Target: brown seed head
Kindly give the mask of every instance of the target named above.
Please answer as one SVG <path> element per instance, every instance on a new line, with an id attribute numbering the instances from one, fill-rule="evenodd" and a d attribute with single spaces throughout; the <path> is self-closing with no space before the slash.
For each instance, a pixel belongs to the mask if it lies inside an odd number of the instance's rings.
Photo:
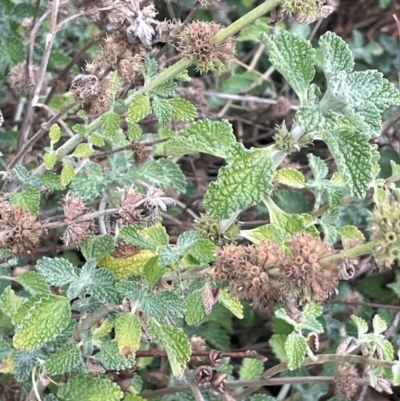
<path id="1" fill-rule="evenodd" d="M 213 40 L 214 36 L 223 28 L 222 25 L 213 22 L 195 21 L 186 26 L 179 37 L 177 49 L 181 52 L 183 56 L 197 62 L 197 68 L 202 74 L 210 70 L 218 76 L 228 69 L 236 53 L 235 46 L 236 43 L 234 38 L 229 38 L 220 44 L 215 44 Z"/>
<path id="2" fill-rule="evenodd" d="M 336 396 L 340 399 L 353 399 L 358 389 L 358 386 L 354 379 L 359 378 L 357 369 L 354 366 L 347 362 L 345 362 L 338 364 L 337 369 L 337 373 L 335 379 L 335 390 Z"/>
<path id="3" fill-rule="evenodd" d="M 40 242 L 40 238 L 44 233 L 41 223 L 34 217 L 22 208 L 11 205 L 7 202 L 1 200 L 0 205 L 0 248 L 10 248 L 12 253 L 19 256 L 29 254 L 37 248 Z"/>
<path id="4" fill-rule="evenodd" d="M 128 187 L 124 188 L 118 188 L 121 198 L 121 209 L 119 213 L 124 225 L 130 225 L 139 224 L 143 219 L 141 212 L 135 204 L 136 204 L 143 199 L 143 195 L 139 193 L 132 187 Z"/>

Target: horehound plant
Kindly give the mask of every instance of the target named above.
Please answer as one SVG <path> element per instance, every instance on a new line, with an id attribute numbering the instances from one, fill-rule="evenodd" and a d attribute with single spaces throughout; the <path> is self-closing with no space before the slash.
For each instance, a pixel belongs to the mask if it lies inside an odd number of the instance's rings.
<path id="1" fill-rule="evenodd" d="M 252 395 L 261 385 L 315 383 L 320 377 L 271 377 L 303 366 L 335 362 L 336 373 L 319 381 L 334 382 L 337 398 L 352 398 L 360 385 L 370 384 L 377 390 L 391 392 L 391 384 L 400 385 L 400 363 L 391 344 L 383 334 L 388 324 L 377 314 L 372 321 L 372 333 L 363 317 L 350 316 L 359 334 L 350 335 L 345 330 L 336 352 L 318 354 L 319 336 L 327 330 L 323 307 L 338 290 L 339 281 L 354 277 L 358 257 L 371 254 L 380 270 L 389 269 L 400 256 L 400 193 L 394 184 L 400 180 L 400 167 L 392 162 L 392 176 L 379 180 L 378 152 L 370 140 L 381 135 L 382 113 L 390 106 L 400 104 L 400 92 L 376 70 L 354 71 L 353 55 L 344 41 L 329 31 L 318 42 L 326 84 L 321 88 L 313 82 L 316 69 L 316 51 L 308 40 L 281 29 L 276 34 L 260 33 L 259 40 L 268 49 L 271 65 L 280 72 L 297 96 L 300 104 L 292 126 L 279 125 L 272 145 L 247 149 L 238 141 L 228 120 L 199 119 L 196 106 L 189 101 L 189 90 L 177 88 L 177 81 L 191 81 L 186 69 L 193 63 L 199 72 L 226 73 L 235 55 L 235 34 L 271 10 L 274 24 L 286 16 L 304 24 L 326 16 L 333 10 L 322 1 L 268 0 L 226 28 L 206 21 L 157 21 L 155 5 L 131 0 L 106 7 L 101 1 L 83 5 L 77 15 L 56 22 L 62 5 L 55 0 L 46 14 L 52 17 L 52 36 L 70 19 L 85 15 L 102 25 L 104 11 L 114 26 L 101 42 L 99 53 L 70 84 L 74 102 L 65 107 L 32 136 L 29 129 L 34 111 L 28 111 L 22 125 L 20 148 L 3 175 L 3 194 L 0 204 L 1 298 L 0 372 L 7 374 L 1 388 L 11 391 L 14 381 L 23 382 L 27 400 L 119 400 L 136 401 L 175 393 L 173 400 L 273 400 L 265 394 Z M 212 349 L 217 331 L 207 336 L 204 324 L 224 308 L 241 320 L 244 315 L 242 300 L 261 310 L 274 310 L 276 330 L 269 342 L 280 362 L 264 372 L 264 358 L 255 352 L 228 352 Z M 182 156 L 199 152 L 214 155 L 227 161 L 204 195 L 205 214 L 196 217 L 192 228 L 181 233 L 173 245 L 162 221 L 169 207 L 182 206 L 176 194 L 185 192 L 187 182 L 177 162 Z M 85 260 L 82 266 L 64 257 L 39 257 L 33 269 L 17 274 L 27 257 L 34 255 L 41 241 L 55 229 L 66 247 L 78 248 Z M 314 178 L 306 180 L 300 170 L 280 166 L 287 155 L 312 146 L 314 140 L 324 141 L 338 168 L 329 179 L 327 163 L 310 153 L 307 159 Z M 315 198 L 315 206 L 309 213 L 289 214 L 280 209 L 271 197 L 281 185 L 308 190 Z M 370 220 L 368 240 L 356 226 L 336 226 L 340 206 L 362 198 L 375 204 Z M 143 391 L 140 373 L 154 359 L 167 357 L 172 374 L 171 387 L 157 391 Z M 39 104 L 51 43 L 33 81 L 26 68 L 18 67 L 23 77 L 15 82 L 28 93 L 28 109 Z M 241 229 L 238 217 L 245 208 L 263 202 L 271 221 L 250 230 Z M 41 165 L 29 171 L 22 163 L 29 148 L 48 132 L 49 140 Z M 154 44 L 161 42 L 177 48 L 182 58 L 169 68 L 159 70 L 163 53 L 153 53 Z M 41 217 L 45 196 L 52 191 L 64 214 L 53 222 Z M 79 122 L 69 129 L 73 135 L 63 143 L 61 117 L 79 104 Z M 144 119 L 153 114 L 159 127 L 154 135 L 143 134 Z M 239 380 L 234 380 L 229 358 L 243 358 Z M 96 163 L 97 155 L 107 156 L 107 165 Z M 190 19 L 198 8 L 210 3 L 202 0 L 195 5 Z M 99 116 L 93 119 L 83 108 Z M 239 237 L 249 242 L 238 246 Z M 98 211 L 90 208 L 97 199 Z M 172 186 L 175 196 L 166 192 Z"/>

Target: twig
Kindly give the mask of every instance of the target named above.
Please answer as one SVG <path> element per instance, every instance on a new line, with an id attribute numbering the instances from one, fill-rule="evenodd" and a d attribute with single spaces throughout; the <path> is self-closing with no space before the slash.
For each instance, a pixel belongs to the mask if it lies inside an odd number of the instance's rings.
<path id="1" fill-rule="evenodd" d="M 391 305 L 379 304 L 375 303 L 359 302 L 350 302 L 338 300 L 332 300 L 328 302 L 331 304 L 342 304 L 349 305 L 366 306 L 376 308 L 382 308 L 395 310 L 400 311 L 400 306 Z"/>
<path id="2" fill-rule="evenodd" d="M 196 401 L 205 401 L 203 396 L 202 395 L 198 385 L 197 384 L 194 380 L 192 376 L 192 374 L 188 368 L 186 368 L 185 372 L 185 376 L 188 382 L 190 388 Z"/>
<path id="3" fill-rule="evenodd" d="M 303 377 L 289 377 L 275 378 L 261 379 L 243 380 L 227 381 L 225 384 L 225 388 L 230 389 L 249 386 L 278 386 L 288 384 L 301 384 L 306 383 L 310 384 L 323 383 L 331 383 L 335 382 L 335 377 L 327 376 L 317 376 L 315 377 L 309 376 Z M 179 385 L 181 386 L 167 387 L 167 388 L 150 391 L 145 391 L 140 394 L 144 399 L 159 397 L 165 395 L 189 391 L 191 387 L 188 385 Z M 360 385 L 369 384 L 369 379 L 363 379 L 355 379 L 355 382 Z M 201 386 L 202 389 L 210 389 L 211 385 L 208 383 Z"/>
<path id="4" fill-rule="evenodd" d="M 388 339 L 391 337 L 398 325 L 400 321 L 400 307 L 394 318 L 391 324 L 387 330 L 385 332 L 385 338 Z"/>
<path id="5" fill-rule="evenodd" d="M 232 358 L 243 359 L 247 358 L 254 359 L 264 359 L 265 357 L 254 352 L 250 351 L 231 351 L 227 352 L 221 351 L 217 351 L 217 355 L 218 359 L 223 358 Z M 136 351 L 135 355 L 137 358 L 142 357 L 147 357 L 158 358 L 167 357 L 168 355 L 165 350 L 157 349 L 151 349 L 147 350 L 142 350 Z M 192 351 L 191 356 L 192 357 L 210 356 L 210 351 Z"/>

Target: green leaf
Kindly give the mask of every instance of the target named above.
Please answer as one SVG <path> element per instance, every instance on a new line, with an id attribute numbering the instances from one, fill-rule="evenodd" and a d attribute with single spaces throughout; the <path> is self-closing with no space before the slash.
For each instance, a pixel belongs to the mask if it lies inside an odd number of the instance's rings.
<path id="1" fill-rule="evenodd" d="M 18 165 L 13 168 L 12 173 L 15 177 L 16 178 L 23 183 L 24 183 L 29 180 L 29 175 L 28 171 L 25 167 L 21 165 Z"/>
<path id="2" fill-rule="evenodd" d="M 152 90 L 151 91 L 151 96 L 156 96 L 165 97 L 172 96 L 175 92 L 175 91 L 177 84 L 171 79 L 169 79 L 164 81 Z M 153 105 L 154 107 L 154 102 Z"/>
<path id="3" fill-rule="evenodd" d="M 307 344 L 306 340 L 302 336 L 295 332 L 292 332 L 287 338 L 285 344 L 285 349 L 287 360 L 289 370 L 293 370 L 300 367 L 305 357 L 305 353 L 307 349 Z"/>
<path id="4" fill-rule="evenodd" d="M 323 312 L 323 308 L 322 306 L 312 302 L 311 302 L 306 305 L 302 314 L 301 321 L 300 326 L 301 324 L 301 329 L 305 329 L 308 330 L 313 331 L 319 334 L 324 332 L 324 328 L 323 328 L 322 324 L 317 321 L 317 317 L 321 316 Z"/>
<path id="5" fill-rule="evenodd" d="M 177 240 L 177 245 L 180 255 L 185 255 L 188 250 L 200 239 L 199 235 L 194 231 L 185 231 L 181 234 L 180 234 Z"/>
<path id="6" fill-rule="evenodd" d="M 274 169 L 274 167 L 271 159 L 264 149 L 254 149 L 248 150 L 244 148 L 242 144 L 237 143 L 231 147 L 227 157 L 227 165 L 220 169 L 217 181 L 210 184 L 204 199 L 204 203 L 208 214 L 213 217 L 218 218 L 226 218 L 232 213 L 240 210 L 248 206 L 257 204 L 263 198 L 269 194 L 272 189 L 271 179 Z"/>
<path id="7" fill-rule="evenodd" d="M 140 346 L 140 342 L 142 334 L 141 325 L 140 319 L 133 313 L 126 313 L 119 315 L 115 322 L 115 337 L 118 344 L 118 348 L 121 355 L 128 356 L 134 353 L 138 350 Z"/>
<path id="8" fill-rule="evenodd" d="M 231 125 L 227 120 L 217 121 L 213 121 L 206 119 L 204 120 L 196 121 L 187 128 L 180 132 L 178 136 L 171 137 L 165 144 L 164 147 L 166 154 L 169 155 L 178 157 L 187 154 L 202 152 L 225 158 L 232 144 L 236 142 Z"/>
<path id="9" fill-rule="evenodd" d="M 31 298 L 18 310 L 17 315 L 14 319 L 17 319 L 15 334 L 13 341 L 15 348 L 19 348 L 28 350 L 40 347 L 46 342 L 51 340 L 63 332 L 68 325 L 71 317 L 71 311 L 68 297 L 50 295 L 37 295 Z"/>
<path id="10" fill-rule="evenodd" d="M 72 128 L 76 133 L 82 136 L 85 136 L 86 134 L 86 127 L 84 125 L 80 124 L 74 124 Z"/>
<path id="11" fill-rule="evenodd" d="M 241 364 L 239 372 L 239 376 L 240 380 L 245 380 L 256 379 L 260 378 L 263 372 L 264 368 L 264 364 L 259 359 L 251 358 L 244 358 Z"/>
<path id="12" fill-rule="evenodd" d="M 226 308 L 235 316 L 239 319 L 243 319 L 244 316 L 243 311 L 243 306 L 239 299 L 238 298 L 233 296 L 226 290 L 220 290 L 218 298 L 218 302 L 220 303 Z"/>
<path id="13" fill-rule="evenodd" d="M 393 385 L 395 386 L 399 386 L 400 384 L 400 364 L 397 360 L 396 362 L 397 362 L 396 364 L 392 366 L 391 371 L 392 369 L 393 381 Z"/>
<path id="14" fill-rule="evenodd" d="M 66 188 L 61 184 L 60 176 L 53 172 L 47 171 L 41 176 L 41 177 L 43 185 L 46 187 L 51 190 L 56 190 L 60 191 Z"/>
<path id="15" fill-rule="evenodd" d="M 58 142 L 61 138 L 61 130 L 58 124 L 53 124 L 50 129 L 49 134 L 51 141 L 51 146 L 52 146 Z"/>
<path id="16" fill-rule="evenodd" d="M 70 378 L 66 384 L 59 389 L 57 394 L 60 399 L 64 401 L 120 401 L 123 397 L 123 393 L 118 385 L 107 379 L 89 376 L 90 375 L 77 375 Z"/>
<path id="17" fill-rule="evenodd" d="M 150 250 L 155 251 L 157 246 L 151 239 L 145 236 L 142 230 L 142 227 L 136 226 L 122 226 L 120 233 L 120 237 L 127 242 L 141 249 L 146 249 Z"/>
<path id="18" fill-rule="evenodd" d="M 26 210 L 35 217 L 39 213 L 40 195 L 40 191 L 36 189 L 30 187 L 25 189 L 20 192 L 15 192 L 10 195 L 10 202 L 14 205 L 21 207 Z"/>
<path id="19" fill-rule="evenodd" d="M 31 375 L 32 369 L 39 363 L 39 359 L 44 359 L 45 357 L 41 351 L 36 349 L 36 350 L 27 351 L 23 350 L 18 350 L 15 352 L 14 363 L 14 376 L 17 381 L 21 382 L 25 382 L 29 380 Z"/>
<path id="20" fill-rule="evenodd" d="M 289 168 L 284 168 L 276 171 L 274 177 L 274 178 L 278 183 L 292 187 L 297 188 L 304 188 L 305 186 L 305 179 L 302 173 L 299 171 L 293 168 L 287 167 Z"/>
<path id="21" fill-rule="evenodd" d="M 152 109 L 150 103 L 150 101 L 148 97 L 142 94 L 135 95 L 130 104 L 127 113 L 126 118 L 129 127 L 129 123 L 135 123 L 141 120 L 149 114 L 151 113 Z"/>
<path id="22" fill-rule="evenodd" d="M 110 111 L 108 112 L 103 114 L 100 118 L 101 122 L 101 126 L 105 134 L 106 138 L 111 139 L 115 136 L 119 128 L 120 120 L 120 116 L 116 113 L 114 111 Z"/>
<path id="23" fill-rule="evenodd" d="M 361 243 L 365 242 L 365 238 L 363 233 L 356 227 L 351 225 L 348 225 L 340 227 L 336 227 L 337 232 L 342 241 L 347 239 L 351 240 L 355 239 L 359 239 Z"/>
<path id="24" fill-rule="evenodd" d="M 161 128 L 165 128 L 171 121 L 172 117 L 172 107 L 168 101 L 164 99 L 158 98 L 160 97 L 155 97 L 152 102 L 152 106 L 154 114 L 155 114 Z"/>
<path id="25" fill-rule="evenodd" d="M 185 319 L 188 325 L 192 325 L 196 324 L 202 320 L 205 315 L 205 310 L 202 298 L 203 288 L 192 292 L 187 298 L 186 303 L 186 310 L 187 308 Z"/>
<path id="26" fill-rule="evenodd" d="M 298 327 L 298 323 L 290 317 L 288 315 L 285 309 L 284 308 L 280 308 L 276 310 L 275 313 L 276 318 L 280 319 L 286 322 L 296 328 Z"/>
<path id="27" fill-rule="evenodd" d="M 92 280 L 90 280 L 86 288 L 86 291 L 93 296 L 93 297 L 101 302 L 108 302 L 117 303 L 121 301 L 119 294 L 115 290 L 117 279 L 112 271 L 108 269 L 104 268 L 96 269 Z"/>
<path id="28" fill-rule="evenodd" d="M 369 139 L 367 135 L 359 132 L 350 131 L 333 133 L 326 131 L 323 134 L 323 139 L 327 145 L 333 157 L 340 172 L 345 180 L 345 183 L 350 193 L 361 198 L 365 196 L 366 191 L 374 177 L 373 148 L 369 143 Z"/>
<path id="29" fill-rule="evenodd" d="M 90 144 L 86 143 L 82 143 L 78 144 L 72 156 L 79 158 L 84 157 L 90 157 L 94 152 L 94 151 Z"/>
<path id="30" fill-rule="evenodd" d="M 61 173 L 61 178 L 60 176 L 61 183 L 63 186 L 67 186 L 75 176 L 75 170 L 73 166 L 69 164 L 63 164 L 63 167 Z"/>
<path id="31" fill-rule="evenodd" d="M 135 356 L 131 355 L 127 358 L 126 358 L 120 354 L 117 343 L 108 340 L 100 343 L 99 347 L 101 351 L 95 355 L 93 359 L 98 362 L 107 370 L 122 370 L 127 368 L 131 368 L 135 363 Z"/>
<path id="32" fill-rule="evenodd" d="M 196 266 L 204 266 L 215 260 L 215 252 L 217 247 L 214 243 L 207 239 L 199 239 L 188 249 L 186 254 L 189 255 L 196 260 Z"/>
<path id="33" fill-rule="evenodd" d="M 94 134 L 91 134 L 87 140 L 95 146 L 99 147 L 103 147 L 105 144 L 105 142 L 103 138 L 98 135 Z"/>
<path id="34" fill-rule="evenodd" d="M 372 324 L 375 336 L 376 335 L 380 334 L 383 332 L 387 329 L 387 323 L 377 314 L 376 314 L 373 319 Z"/>
<path id="35" fill-rule="evenodd" d="M 159 264 L 159 258 L 162 256 L 156 256 L 149 258 L 146 262 L 143 267 L 143 274 L 147 281 L 152 285 L 156 284 L 160 279 L 163 273 L 164 273 L 164 269 L 161 268 Z"/>
<path id="36" fill-rule="evenodd" d="M 81 246 L 81 251 L 86 260 L 95 259 L 97 262 L 113 252 L 115 248 L 115 244 L 114 239 L 110 234 L 106 234 L 104 235 L 95 235 L 91 236 L 86 240 L 84 242 Z"/>
<path id="37" fill-rule="evenodd" d="M 27 300 L 18 296 L 17 296 L 9 285 L 3 292 L 0 296 L 0 311 L 12 319 L 13 319 L 15 315 L 21 306 Z"/>
<path id="38" fill-rule="evenodd" d="M 368 325 L 365 320 L 361 318 L 354 315 L 352 315 L 351 318 L 352 320 L 355 324 L 357 328 L 358 334 L 358 338 L 361 339 L 365 336 L 364 335 L 368 332 Z"/>
<path id="39" fill-rule="evenodd" d="M 284 334 L 273 334 L 269 340 L 269 344 L 276 357 L 282 362 L 285 362 L 287 359 L 285 349 L 285 345 L 287 338 L 288 335 Z"/>
<path id="40" fill-rule="evenodd" d="M 15 278 L 14 280 L 23 286 L 25 290 L 26 290 L 32 295 L 38 295 L 43 294 L 43 295 L 51 293 L 51 291 L 44 278 L 39 274 L 35 272 L 31 271 L 27 271 L 20 275 Z"/>
<path id="41" fill-rule="evenodd" d="M 339 72 L 344 71 L 349 74 L 353 71 L 354 65 L 354 61 L 352 53 L 347 43 L 341 38 L 333 32 L 328 32 L 320 37 L 319 41 L 319 45 L 323 52 L 323 63 L 324 71 L 328 78 L 333 75 Z"/>
<path id="42" fill-rule="evenodd" d="M 79 277 L 77 272 L 77 268 L 70 262 L 66 259 L 62 258 L 53 258 L 45 257 L 37 261 L 36 269 L 44 278 L 48 283 L 52 285 L 61 287 L 70 283 L 78 279 Z"/>
<path id="43" fill-rule="evenodd" d="M 135 169 L 130 173 L 133 180 L 142 180 L 151 185 L 166 189 L 171 187 L 179 193 L 185 193 L 187 185 L 186 179 L 178 164 L 173 161 L 166 158 L 160 158 L 156 160 L 151 160 L 139 166 L 135 166 Z"/>
<path id="44" fill-rule="evenodd" d="M 14 65 L 21 62 L 25 59 L 26 52 L 24 43 L 22 38 L 16 35 L 16 34 L 12 32 L 5 36 L 2 35 L 0 45 L 0 50 L 1 58 L 5 63 L 10 64 L 10 63 Z"/>
<path id="45" fill-rule="evenodd" d="M 148 56 L 147 55 L 144 59 L 144 66 L 146 73 L 147 77 L 149 77 L 149 78 L 157 72 L 158 66 L 157 60 Z"/>
<path id="46" fill-rule="evenodd" d="M 161 323 L 159 323 L 152 319 L 149 323 L 148 328 L 149 333 L 152 337 L 160 340 L 167 352 L 168 358 L 173 374 L 178 378 L 182 377 L 187 364 L 190 358 L 191 352 L 191 345 L 186 335 L 182 329 Z"/>
<path id="47" fill-rule="evenodd" d="M 270 52 L 269 59 L 275 68 L 284 76 L 286 80 L 299 97 L 301 105 L 307 102 L 307 89 L 314 77 L 315 73 L 315 51 L 312 47 L 310 42 L 303 38 L 295 34 L 291 34 L 284 29 L 279 35 L 273 35 L 269 36 L 264 33 L 260 33 L 260 41 L 268 47 Z"/>
<path id="48" fill-rule="evenodd" d="M 71 344 L 65 344 L 54 354 L 52 354 L 45 364 L 45 368 L 48 373 L 52 375 L 59 375 L 72 370 L 82 364 L 82 359 L 81 354 L 79 350 L 75 345 Z"/>
<path id="49" fill-rule="evenodd" d="M 197 111 L 194 105 L 189 101 L 182 98 L 179 97 L 167 100 L 172 107 L 172 116 L 182 121 L 191 121 L 197 117 Z"/>
<path id="50" fill-rule="evenodd" d="M 278 400 L 274 397 L 264 394 L 257 394 L 252 396 L 251 401 L 276 401 Z"/>
<path id="51" fill-rule="evenodd" d="M 48 170 L 50 170 L 53 168 L 57 161 L 57 155 L 54 153 L 45 153 L 43 157 L 44 161 L 45 168 Z"/>
<path id="52" fill-rule="evenodd" d="M 307 155 L 309 164 L 309 166 L 313 174 L 315 182 L 321 182 L 327 175 L 329 171 L 327 164 L 319 157 L 312 154 L 308 154 L 310 155 Z"/>
<path id="53" fill-rule="evenodd" d="M 136 123 L 131 123 L 128 126 L 127 138 L 131 141 L 137 140 L 142 134 L 142 128 Z"/>

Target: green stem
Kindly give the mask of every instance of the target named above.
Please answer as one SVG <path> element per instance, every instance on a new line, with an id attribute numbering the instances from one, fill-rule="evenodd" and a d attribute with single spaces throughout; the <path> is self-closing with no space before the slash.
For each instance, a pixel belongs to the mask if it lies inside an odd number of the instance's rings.
<path id="1" fill-rule="evenodd" d="M 369 243 L 358 245 L 353 248 L 322 258 L 318 262 L 322 265 L 328 265 L 332 263 L 336 263 L 346 258 L 356 258 L 362 255 L 371 254 L 374 249 L 377 245 L 377 242 L 369 242 Z"/>
<path id="2" fill-rule="evenodd" d="M 214 38 L 214 43 L 219 44 L 237 33 L 242 29 L 249 25 L 262 16 L 276 7 L 280 4 L 282 0 L 267 0 L 262 4 L 249 12 L 233 23 L 218 33 Z"/>
<path id="3" fill-rule="evenodd" d="M 323 355 L 319 355 L 316 360 L 309 358 L 310 357 L 305 358 L 301 366 L 306 366 L 326 363 L 327 362 L 347 362 L 353 364 L 357 364 L 368 365 L 378 367 L 390 368 L 399 362 L 397 361 L 388 361 L 372 358 L 365 358 L 364 356 L 341 354 L 325 354 Z M 265 371 L 261 377 L 262 379 L 270 378 L 288 369 L 287 363 L 284 362 L 277 365 L 272 368 Z M 236 395 L 236 399 L 239 400 L 254 393 L 259 387 L 253 386 L 255 387 L 250 387 L 240 393 Z"/>

